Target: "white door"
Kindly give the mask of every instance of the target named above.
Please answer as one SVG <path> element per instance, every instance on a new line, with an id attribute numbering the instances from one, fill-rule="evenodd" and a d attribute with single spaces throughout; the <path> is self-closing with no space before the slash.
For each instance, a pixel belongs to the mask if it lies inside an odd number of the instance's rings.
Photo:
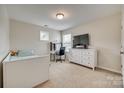
<path id="1" fill-rule="evenodd" d="M 124 86 L 124 4 L 122 7 L 122 20 L 121 33 L 121 53 L 120 51 L 121 57 L 122 69 L 123 81 L 123 88 Z"/>

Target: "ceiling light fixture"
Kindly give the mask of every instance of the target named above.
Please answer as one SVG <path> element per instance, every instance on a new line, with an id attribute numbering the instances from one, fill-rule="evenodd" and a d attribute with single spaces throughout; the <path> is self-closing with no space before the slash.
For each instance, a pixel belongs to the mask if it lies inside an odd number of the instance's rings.
<path id="1" fill-rule="evenodd" d="M 62 13 L 57 13 L 56 15 L 57 19 L 61 20 L 62 19 L 64 18 L 64 14 Z"/>

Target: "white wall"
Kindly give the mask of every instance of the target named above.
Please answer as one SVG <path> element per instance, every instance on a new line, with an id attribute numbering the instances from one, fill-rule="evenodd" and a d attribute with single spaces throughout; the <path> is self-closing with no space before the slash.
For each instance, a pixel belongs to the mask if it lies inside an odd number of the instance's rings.
<path id="1" fill-rule="evenodd" d="M 51 29 L 43 28 L 40 26 L 32 24 L 26 23 L 20 21 L 14 20 L 10 20 L 10 32 L 11 30 L 10 37 L 10 48 L 13 49 L 32 49 L 36 50 L 38 54 L 47 54 L 49 51 L 49 42 L 44 41 L 40 41 L 40 30 L 47 31 L 49 32 L 50 37 L 50 41 L 55 42 L 60 42 L 61 40 L 60 36 L 60 32 L 59 31 L 55 31 Z"/>
<path id="2" fill-rule="evenodd" d="M 7 53 L 9 49 L 9 21 L 6 9 L 4 5 L 0 5 L 0 63 L 3 58 L 4 58 Z M 0 88 L 2 85 L 2 81 L 1 78 L 2 80 L 2 75 L 1 62 L 0 64 Z"/>
<path id="3" fill-rule="evenodd" d="M 91 46 L 96 48 L 98 51 L 98 66 L 106 69 L 118 72 L 122 71 L 121 70 L 120 54 L 121 40 L 121 18 L 120 14 L 116 14 L 114 15 L 100 19 L 98 19 L 94 21 L 84 24 L 81 25 L 77 27 L 67 31 L 63 31 L 63 34 L 71 33 L 73 35 L 71 36 L 82 34 L 89 33 L 90 37 L 90 42 Z"/>

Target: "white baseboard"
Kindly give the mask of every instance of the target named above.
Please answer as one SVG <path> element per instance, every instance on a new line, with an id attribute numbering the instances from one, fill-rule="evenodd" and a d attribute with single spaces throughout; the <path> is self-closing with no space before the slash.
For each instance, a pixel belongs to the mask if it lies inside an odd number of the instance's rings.
<path id="1" fill-rule="evenodd" d="M 117 70 L 105 67 L 99 66 L 96 67 L 99 68 L 107 70 L 113 72 L 120 74 L 122 74 L 122 72 L 121 71 L 117 71 Z"/>

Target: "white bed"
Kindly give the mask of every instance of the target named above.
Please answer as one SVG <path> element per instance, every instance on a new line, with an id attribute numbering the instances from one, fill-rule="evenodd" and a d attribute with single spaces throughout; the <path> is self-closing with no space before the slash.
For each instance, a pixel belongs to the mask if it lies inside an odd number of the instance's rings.
<path id="1" fill-rule="evenodd" d="M 35 87 L 35 86 L 48 80 L 49 78 L 49 55 L 40 56 L 34 55 L 33 56 L 29 56 L 17 57 L 10 57 L 8 56 L 3 62 L 3 87 L 8 88 L 28 88 Z"/>

